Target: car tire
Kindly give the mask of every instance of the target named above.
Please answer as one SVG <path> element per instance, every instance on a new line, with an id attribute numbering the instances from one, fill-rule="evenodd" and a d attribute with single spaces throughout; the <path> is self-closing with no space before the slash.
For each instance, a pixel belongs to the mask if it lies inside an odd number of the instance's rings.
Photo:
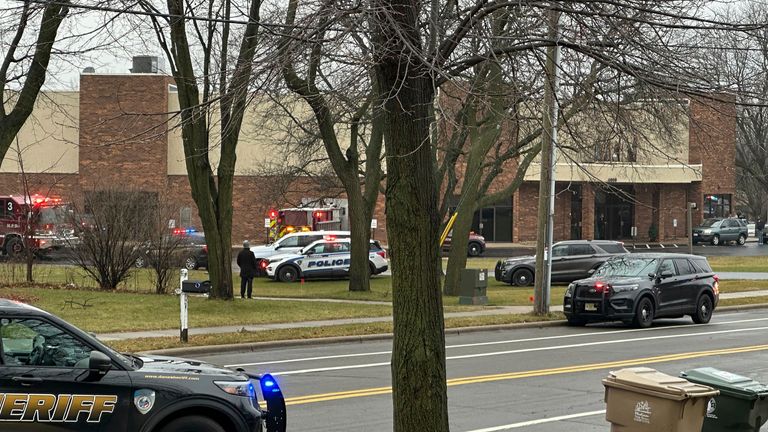
<path id="1" fill-rule="evenodd" d="M 512 284 L 516 286 L 530 286 L 533 282 L 533 273 L 528 269 L 519 269 L 513 273 L 512 278 Z"/>
<path id="2" fill-rule="evenodd" d="M 481 255 L 482 251 L 481 245 L 478 243 L 474 242 L 470 242 L 468 246 L 468 256 L 471 257 L 477 257 Z"/>
<path id="3" fill-rule="evenodd" d="M 572 317 L 567 317 L 567 322 L 569 326 L 585 326 L 587 322 L 583 319 L 570 316 Z"/>
<path id="4" fill-rule="evenodd" d="M 719 235 L 714 235 L 711 241 L 711 243 L 713 246 L 717 246 L 721 244 Z"/>
<path id="5" fill-rule="evenodd" d="M 15 258 L 19 257 L 23 253 L 24 249 L 24 245 L 21 239 L 17 237 L 12 237 L 6 242 L 5 247 L 5 251 L 6 255 Z"/>
<path id="6" fill-rule="evenodd" d="M 298 278 L 298 271 L 294 266 L 288 265 L 281 268 L 278 272 L 278 279 L 282 282 L 290 283 L 295 282 Z"/>
<path id="7" fill-rule="evenodd" d="M 746 236 L 740 234 L 737 241 L 738 245 L 742 246 L 745 245 L 746 241 Z"/>
<path id="8" fill-rule="evenodd" d="M 374 263 L 369 261 L 369 278 L 377 274 L 376 272 L 376 268 Z"/>
<path id="9" fill-rule="evenodd" d="M 709 295 L 703 294 L 698 299 L 695 313 L 691 315 L 694 323 L 699 324 L 707 324 L 711 320 L 713 308 L 713 304 L 712 300 Z"/>
<path id="10" fill-rule="evenodd" d="M 188 270 L 195 270 L 198 268 L 197 259 L 193 256 L 188 256 L 184 261 L 184 267 Z"/>
<path id="11" fill-rule="evenodd" d="M 186 416 L 174 420 L 160 430 L 163 432 L 226 432 L 224 428 L 215 421 L 207 417 L 201 416 Z"/>
<path id="12" fill-rule="evenodd" d="M 647 328 L 651 326 L 654 316 L 654 308 L 653 303 L 648 297 L 644 297 L 640 299 L 636 308 L 635 315 L 633 322 L 633 325 L 638 328 Z"/>

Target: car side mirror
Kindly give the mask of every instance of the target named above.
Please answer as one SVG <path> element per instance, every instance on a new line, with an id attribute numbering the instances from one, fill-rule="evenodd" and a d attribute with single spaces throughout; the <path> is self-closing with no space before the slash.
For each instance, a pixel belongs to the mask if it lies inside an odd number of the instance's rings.
<path id="1" fill-rule="evenodd" d="M 650 279 L 654 279 L 656 278 L 656 274 L 654 273 L 648 273 L 649 280 Z"/>
<path id="2" fill-rule="evenodd" d="M 594 274 L 596 270 L 595 268 L 592 268 L 588 270 L 588 274 L 590 275 Z"/>
<path id="3" fill-rule="evenodd" d="M 313 250 L 309 250 L 305 252 L 305 255 L 310 256 L 314 254 L 316 252 Z"/>
<path id="4" fill-rule="evenodd" d="M 674 274 L 673 272 L 669 270 L 666 270 L 662 272 L 660 276 L 663 278 L 665 278 L 669 277 L 674 276 Z"/>
<path id="5" fill-rule="evenodd" d="M 104 376 L 112 367 L 112 360 L 108 356 L 103 353 L 95 350 L 90 352 L 88 367 L 90 371 L 90 378 L 99 378 Z"/>

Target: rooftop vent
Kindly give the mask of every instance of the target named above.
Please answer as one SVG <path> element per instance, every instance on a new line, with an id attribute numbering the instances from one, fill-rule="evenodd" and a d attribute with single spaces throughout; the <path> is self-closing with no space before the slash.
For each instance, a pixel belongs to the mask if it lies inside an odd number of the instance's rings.
<path id="1" fill-rule="evenodd" d="M 130 70 L 131 73 L 160 73 L 161 64 L 159 58 L 156 56 L 133 56 L 133 66 Z"/>

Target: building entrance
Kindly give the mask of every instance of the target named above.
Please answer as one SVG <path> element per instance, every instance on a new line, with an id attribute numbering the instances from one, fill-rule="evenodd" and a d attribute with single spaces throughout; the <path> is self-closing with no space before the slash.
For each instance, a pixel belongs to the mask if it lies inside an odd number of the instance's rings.
<path id="1" fill-rule="evenodd" d="M 608 239 L 612 240 L 621 239 L 627 239 L 631 238 L 631 230 L 634 219 L 634 191 L 632 186 L 613 186 L 608 190 L 597 191 L 595 195 L 595 239 Z"/>

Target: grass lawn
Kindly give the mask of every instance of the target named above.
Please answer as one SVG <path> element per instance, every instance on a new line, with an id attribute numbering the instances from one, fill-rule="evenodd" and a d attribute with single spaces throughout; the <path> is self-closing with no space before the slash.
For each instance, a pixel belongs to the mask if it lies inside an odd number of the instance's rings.
<path id="1" fill-rule="evenodd" d="M 16 298 L 53 313 L 85 330 L 98 333 L 141 330 L 178 328 L 179 322 L 179 297 L 172 295 L 164 295 L 58 289 L 28 287 L 24 288 L 0 288 L 0 297 Z M 229 301 L 211 300 L 199 297 L 190 297 L 190 325 L 197 327 L 256 324 L 364 317 L 391 316 L 391 307 L 387 305 L 360 305 L 347 303 L 272 301 L 241 300 Z"/>
<path id="2" fill-rule="evenodd" d="M 750 257 L 736 256 L 718 256 L 714 257 L 708 257 L 709 262 L 714 271 L 719 272 L 768 272 L 768 256 L 754 256 Z"/>
<path id="3" fill-rule="evenodd" d="M 229 333 L 210 335 L 191 335 L 187 344 L 180 343 L 178 337 L 151 338 L 116 341 L 109 341 L 109 345 L 121 352 L 135 352 L 151 350 L 191 346 L 217 345 L 284 340 L 308 339 L 338 336 L 353 336 L 388 333 L 392 333 L 392 323 L 371 323 L 370 324 L 327 326 L 329 327 L 274 330 L 261 332 L 249 332 Z M 448 318 L 445 322 L 446 328 L 453 328 L 559 320 L 563 320 L 564 316 L 560 313 L 552 313 L 546 316 L 538 316 L 531 314 L 509 314 L 464 318 Z"/>

